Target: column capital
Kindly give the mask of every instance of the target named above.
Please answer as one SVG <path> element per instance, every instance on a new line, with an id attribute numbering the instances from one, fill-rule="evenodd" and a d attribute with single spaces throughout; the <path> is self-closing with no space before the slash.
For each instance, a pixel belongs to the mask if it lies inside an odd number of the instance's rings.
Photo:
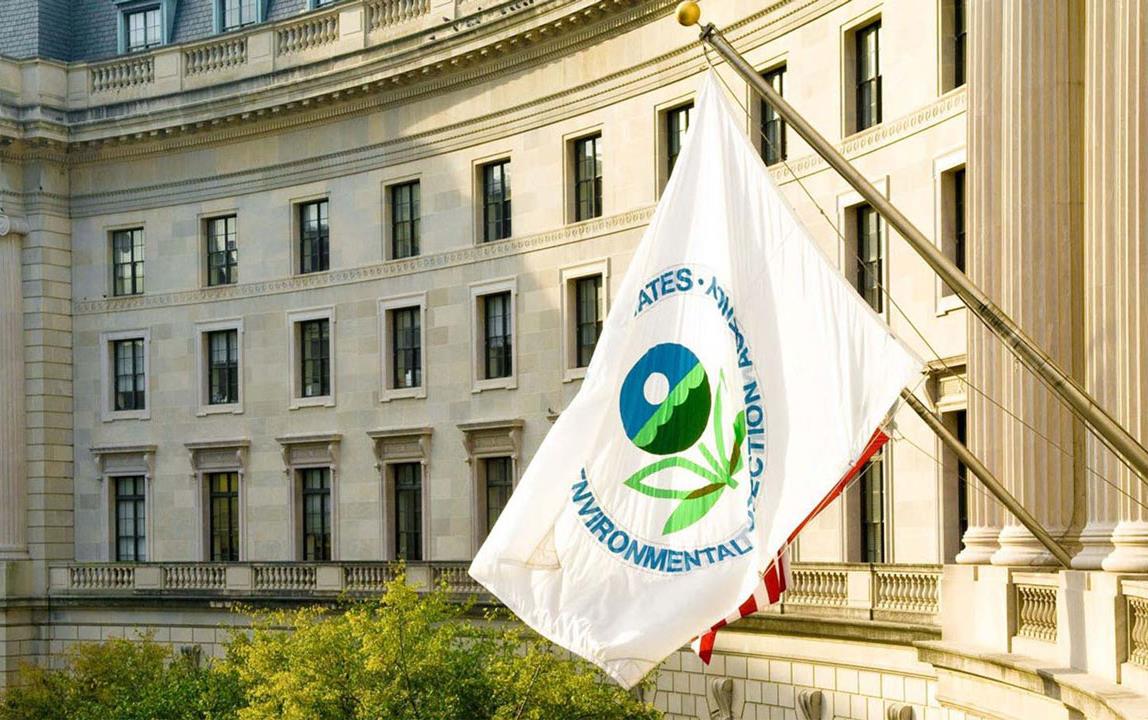
<path id="1" fill-rule="evenodd" d="M 28 233 L 29 229 L 27 221 L 21 217 L 13 217 L 0 212 L 0 238 L 13 234 L 24 235 Z"/>

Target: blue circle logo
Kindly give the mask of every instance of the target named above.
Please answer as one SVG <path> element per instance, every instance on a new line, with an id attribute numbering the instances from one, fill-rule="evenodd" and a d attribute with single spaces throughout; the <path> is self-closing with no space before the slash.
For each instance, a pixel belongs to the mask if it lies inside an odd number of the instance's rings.
<path id="1" fill-rule="evenodd" d="M 631 441 L 642 450 L 656 455 L 670 455 L 690 448 L 700 438 L 710 420 L 711 390 L 708 377 L 698 357 L 684 346 L 676 343 L 663 343 L 650 348 L 635 364 L 624 379 L 620 395 L 620 411 L 624 430 Z"/>

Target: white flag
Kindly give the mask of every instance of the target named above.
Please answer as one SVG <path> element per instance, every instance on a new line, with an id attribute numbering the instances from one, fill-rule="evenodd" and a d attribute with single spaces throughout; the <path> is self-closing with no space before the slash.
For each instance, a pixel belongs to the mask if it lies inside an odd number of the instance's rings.
<path id="1" fill-rule="evenodd" d="M 921 366 L 814 245 L 745 136 L 711 72 L 702 84 L 690 133 L 662 199 L 622 281 L 579 393 L 549 432 L 470 568 L 470 574 L 538 633 L 597 664 L 623 686 L 632 686 L 671 653 L 761 595 L 762 576 L 799 526 L 836 490 L 865 452 L 902 388 L 915 378 Z"/>

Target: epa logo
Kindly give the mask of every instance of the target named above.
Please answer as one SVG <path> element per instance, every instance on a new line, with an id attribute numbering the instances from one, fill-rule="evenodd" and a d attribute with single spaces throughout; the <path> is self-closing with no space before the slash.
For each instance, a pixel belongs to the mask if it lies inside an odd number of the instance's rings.
<path id="1" fill-rule="evenodd" d="M 742 446 L 746 436 L 745 410 L 737 412 L 729 429 L 724 426 L 722 410 L 724 374 L 719 375 L 716 392 L 712 391 L 709 378 L 702 363 L 691 350 L 678 343 L 662 343 L 650 348 L 634 365 L 625 378 L 620 393 L 620 414 L 626 435 L 636 447 L 648 453 L 662 457 L 640 469 L 625 480 L 624 485 L 651 498 L 678 501 L 662 528 L 662 535 L 669 535 L 689 527 L 703 518 L 717 503 L 724 491 L 738 487 L 736 476 L 743 468 Z M 657 473 L 670 468 L 677 468 L 695 474 L 701 482 L 693 489 L 677 489 L 657 486 L 649 482 Z M 679 455 L 696 445 L 704 461 L 704 465 Z M 708 428 L 712 428 L 709 439 L 702 440 Z"/>

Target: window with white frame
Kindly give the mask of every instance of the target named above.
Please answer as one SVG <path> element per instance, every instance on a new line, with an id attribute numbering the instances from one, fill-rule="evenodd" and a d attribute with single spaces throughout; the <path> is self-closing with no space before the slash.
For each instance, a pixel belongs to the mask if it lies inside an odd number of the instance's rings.
<path id="1" fill-rule="evenodd" d="M 602 136 L 600 132 L 572 140 L 569 145 L 571 186 L 573 191 L 572 203 L 572 219 L 576 222 L 601 217 L 603 213 L 603 183 Z"/>
<path id="2" fill-rule="evenodd" d="M 121 562 L 144 562 L 151 559 L 148 544 L 153 524 L 150 485 L 154 472 L 155 445 L 92 446 L 90 451 L 96 463 L 100 480 L 104 485 L 105 529 L 107 541 L 107 560 Z"/>
<path id="3" fill-rule="evenodd" d="M 837 197 L 838 225 L 842 230 L 840 250 L 840 266 L 845 277 L 876 313 L 884 313 L 888 278 L 886 265 L 885 224 L 878 213 L 854 191 Z M 888 177 L 882 177 L 870 182 L 883 194 L 888 195 Z"/>
<path id="4" fill-rule="evenodd" d="M 144 232 L 142 227 L 112 230 L 111 237 L 112 285 L 114 296 L 122 296 L 142 294 L 144 290 Z"/>
<path id="5" fill-rule="evenodd" d="M 563 380 L 568 381 L 583 377 L 598 342 L 607 310 L 608 270 L 608 261 L 602 260 L 561 270 L 563 338 L 562 346 L 563 358 Z"/>
<path id="6" fill-rule="evenodd" d="M 102 354 L 101 371 L 102 377 L 103 415 L 105 420 L 130 419 L 145 419 L 149 417 L 148 391 L 150 332 L 145 330 L 104 333 L 101 337 Z"/>
<path id="7" fill-rule="evenodd" d="M 213 286 L 235 284 L 238 279 L 237 222 L 236 214 L 206 218 L 203 224 L 205 237 L 207 286 Z"/>
<path id="8" fill-rule="evenodd" d="M 472 307 L 473 389 L 477 391 L 494 388 L 511 388 L 516 386 L 516 354 L 515 343 L 516 317 L 516 280 L 512 278 L 484 283 L 471 286 Z"/>
<path id="9" fill-rule="evenodd" d="M 245 559 L 245 501 L 244 478 L 249 443 L 247 439 L 188 442 L 185 446 L 189 452 L 193 474 L 200 484 L 199 501 L 201 510 L 203 541 L 202 560 L 213 562 L 237 562 Z"/>
<path id="10" fill-rule="evenodd" d="M 242 412 L 243 370 L 243 319 L 232 319 L 196 325 L 199 338 L 197 351 L 199 374 L 199 415 L 221 412 Z"/>
<path id="11" fill-rule="evenodd" d="M 510 238 L 512 233 L 511 192 L 509 158 L 478 165 L 478 181 L 481 199 L 480 212 L 481 242 L 490 242 Z"/>
<path id="12" fill-rule="evenodd" d="M 333 406 L 335 402 L 335 311 L 333 307 L 295 312 L 288 314 L 289 331 L 291 342 L 291 356 L 290 371 L 292 408 L 320 405 Z"/>
<path id="13" fill-rule="evenodd" d="M 116 30 L 118 49 L 120 53 L 142 52 L 170 42 L 175 0 L 111 0 L 118 13 L 118 25 Z"/>
<path id="14" fill-rule="evenodd" d="M 677 98 L 656 108 L 656 126 L 655 130 L 656 144 L 656 191 L 659 195 L 666 185 L 681 152 L 694 110 L 694 103 Z"/>
<path id="15" fill-rule="evenodd" d="M 843 108 L 843 134 L 849 134 L 859 132 L 883 122 L 883 98 L 880 53 L 881 19 L 879 14 L 874 13 L 858 20 L 857 24 L 844 31 L 842 48 L 844 69 Z"/>
<path id="16" fill-rule="evenodd" d="M 373 440 L 376 459 L 376 468 L 380 471 L 383 524 L 383 556 L 388 559 L 425 560 L 428 556 L 429 511 L 428 464 L 430 453 L 431 429 L 427 427 L 369 430 L 367 435 Z"/>
<path id="17" fill-rule="evenodd" d="M 326 198 L 297 202 L 294 206 L 296 235 L 295 255 L 297 259 L 296 272 L 300 274 L 327 271 L 330 266 L 329 202 Z"/>
<path id="18" fill-rule="evenodd" d="M 261 21 L 260 12 L 260 0 L 218 0 L 223 31 L 231 31 L 247 25 L 253 24 Z"/>
<path id="19" fill-rule="evenodd" d="M 281 446 L 287 474 L 293 484 L 291 495 L 292 541 L 292 555 L 297 561 L 312 562 L 325 562 L 338 559 L 338 466 L 340 454 L 341 434 L 296 435 L 275 438 Z"/>
<path id="20" fill-rule="evenodd" d="M 786 126 L 785 122 L 772 106 L 763 99 L 760 103 L 759 110 L 760 114 L 761 146 L 763 162 L 768 166 L 787 160 L 787 149 Z M 786 69 L 786 65 L 782 64 L 769 70 L 763 74 L 763 80 L 773 88 L 780 95 L 784 95 L 784 85 Z"/>
<path id="21" fill-rule="evenodd" d="M 425 311 L 426 297 L 425 293 L 383 299 L 379 300 L 382 379 L 380 399 L 384 401 L 409 397 L 426 397 Z"/>
<path id="22" fill-rule="evenodd" d="M 967 221 L 965 150 L 959 149 L 934 160 L 935 208 L 935 235 L 939 247 L 943 254 L 956 265 L 961 272 L 967 272 L 969 250 L 966 231 Z M 938 315 L 964 307 L 959 298 L 951 288 L 938 277 L 935 281 L 936 287 L 936 303 Z"/>
<path id="23" fill-rule="evenodd" d="M 420 182 L 415 180 L 392 184 L 386 188 L 390 238 L 389 249 L 389 259 L 398 259 L 417 256 L 420 252 Z"/>
<path id="24" fill-rule="evenodd" d="M 474 548 L 479 547 L 506 506 L 517 482 L 517 463 L 520 456 L 522 434 L 524 423 L 519 419 L 484 421 L 458 425 L 463 434 L 468 463 L 471 469 L 474 490 L 472 508 L 473 518 Z"/>

